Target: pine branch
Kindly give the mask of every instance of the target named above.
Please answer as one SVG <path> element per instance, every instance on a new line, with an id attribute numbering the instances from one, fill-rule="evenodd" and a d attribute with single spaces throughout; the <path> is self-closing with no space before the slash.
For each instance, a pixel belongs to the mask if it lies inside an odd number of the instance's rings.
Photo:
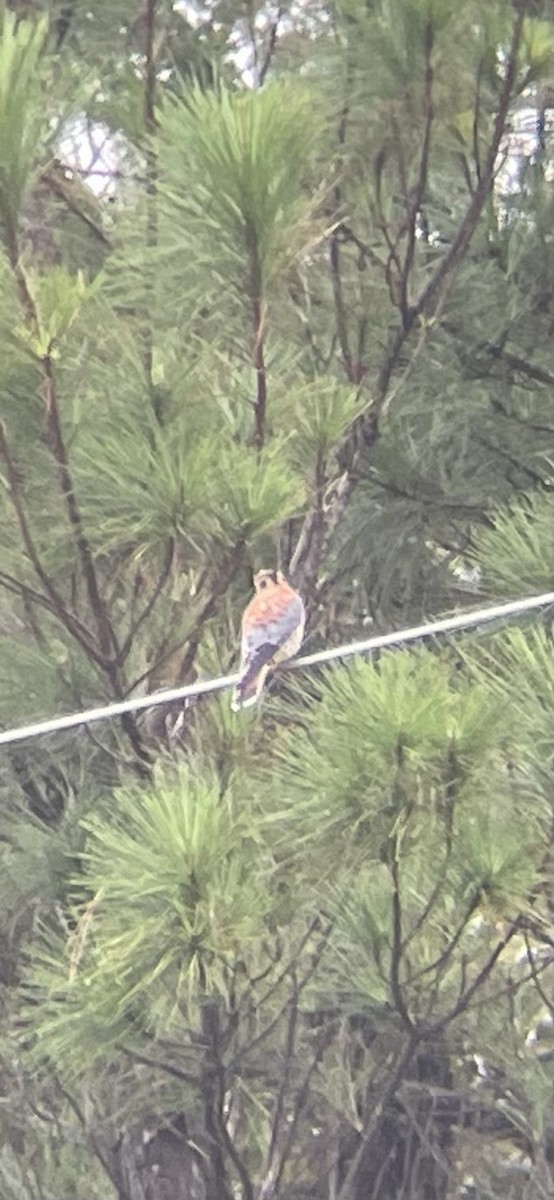
<path id="1" fill-rule="evenodd" d="M 284 14 L 285 10 L 284 6 L 279 6 L 275 19 L 270 29 L 270 33 L 264 59 L 258 74 L 258 86 L 262 86 L 271 65 L 275 51 L 277 42 L 278 30 L 281 19 Z"/>
<path id="2" fill-rule="evenodd" d="M 387 397 L 391 381 L 407 341 L 419 319 L 443 302 L 455 270 L 466 251 L 474 235 L 493 182 L 499 149 L 506 127 L 510 104 L 514 97 L 518 58 L 525 15 L 530 0 L 522 0 L 516 15 L 497 112 L 487 155 L 480 179 L 458 231 L 431 279 L 423 289 L 415 303 L 404 316 L 390 343 L 386 357 L 378 376 L 373 405 L 369 413 L 360 418 L 343 451 L 346 468 L 337 497 L 326 514 L 326 528 L 334 530 L 342 519 L 358 481 L 357 467 L 362 454 L 372 449 L 379 435 L 378 417 Z M 293 559 L 298 585 L 312 592 L 320 565 L 312 548 L 314 515 L 312 510 L 305 519 Z M 427 115 L 428 137 L 430 136 L 432 109 L 429 102 Z M 427 76 L 427 89 L 432 85 L 432 76 Z M 328 540 L 325 535 L 322 540 L 324 546 Z"/>
<path id="3" fill-rule="evenodd" d="M 273 1193 L 263 1193 L 278 1196 L 280 1184 L 290 1156 L 300 1118 L 305 1107 L 313 1077 L 320 1066 L 324 1054 L 333 1037 L 333 1030 L 329 1028 L 324 1031 L 302 1082 L 298 1090 L 287 1127 L 287 1131 L 282 1149 L 278 1157 L 274 1174 Z"/>
<path id="4" fill-rule="evenodd" d="M 119 651 L 115 632 L 110 621 L 105 603 L 100 591 L 89 542 L 85 534 L 72 479 L 67 452 L 63 436 L 59 412 L 52 356 L 48 353 L 41 358 L 43 373 L 43 393 L 47 424 L 48 442 L 57 467 L 60 489 L 66 505 L 69 523 L 75 539 L 92 613 L 95 620 L 99 645 L 106 665 L 111 661 L 114 651 L 117 658 Z"/>
<path id="5" fill-rule="evenodd" d="M 0 421 L 0 453 L 6 465 L 10 497 L 16 516 L 24 549 L 46 593 L 46 598 L 14 580 L 20 590 L 21 596 L 27 594 L 38 602 L 49 607 L 77 642 L 98 665 L 105 667 L 105 657 L 95 646 L 89 632 L 67 608 L 65 602 L 42 564 L 29 527 L 20 490 L 18 476 L 8 444 L 4 423 Z M 4 579 L 12 579 L 3 572 Z"/>
<path id="6" fill-rule="evenodd" d="M 339 226 L 331 232 L 330 243 L 330 257 L 331 279 L 333 294 L 337 335 L 342 354 L 343 366 L 347 379 L 353 382 L 353 366 L 350 348 L 348 327 L 342 283 Z M 339 122 L 337 141 L 341 154 L 345 145 L 350 106 L 349 94 L 352 80 L 352 65 L 349 57 L 346 84 L 346 94 Z M 336 213 L 340 211 L 342 200 L 341 188 L 338 182 L 334 189 L 334 201 Z"/>
<path id="7" fill-rule="evenodd" d="M 521 42 L 524 22 L 529 0 L 523 0 L 519 5 L 514 25 L 499 102 L 491 139 L 481 176 L 464 218 L 449 248 L 431 280 L 423 290 L 411 312 L 410 328 L 423 313 L 428 313 L 470 244 L 495 177 L 495 169 L 502 139 L 505 133 L 510 105 L 514 96 L 519 50 Z"/>
<path id="8" fill-rule="evenodd" d="M 298 997 L 293 985 L 293 992 L 288 1003 L 288 1019 L 286 1025 L 284 1059 L 271 1122 L 269 1142 L 266 1159 L 262 1174 L 264 1181 L 262 1188 L 263 1196 L 267 1193 L 274 1180 L 273 1164 L 277 1149 L 280 1133 L 285 1101 L 292 1067 L 295 1057 L 296 1038 L 298 1022 Z"/>
<path id="9" fill-rule="evenodd" d="M 400 982 L 400 967 L 402 956 L 403 939 L 402 930 L 402 912 L 400 892 L 400 878 L 397 848 L 393 846 L 392 859 L 390 866 L 392 881 L 392 896 L 393 938 L 391 954 L 390 979 L 391 993 L 398 1013 L 406 1029 L 410 1034 L 414 1027 L 414 1024 L 408 1010 Z"/>
<path id="10" fill-rule="evenodd" d="M 77 202 L 72 194 L 70 185 L 64 180 L 62 167 L 56 173 L 52 167 L 43 172 L 41 179 L 54 195 L 64 203 L 71 213 L 84 223 L 96 239 L 107 249 L 112 249 L 112 242 L 103 230 L 83 208 Z"/>
<path id="11" fill-rule="evenodd" d="M 490 976 L 500 956 L 506 947 L 521 927 L 521 916 L 512 922 L 503 938 L 498 941 L 494 949 L 473 981 L 467 988 L 463 988 L 456 1002 L 442 1018 L 428 1026 L 425 1032 L 425 1036 L 435 1036 L 441 1032 L 468 1008 L 473 998 Z"/>
<path id="12" fill-rule="evenodd" d="M 255 428 L 254 442 L 258 451 L 262 450 L 264 445 L 267 401 L 267 381 L 264 352 L 265 320 L 263 303 L 259 297 L 255 295 L 252 307 L 252 315 L 254 339 L 253 364 L 256 375 Z"/>
<path id="13" fill-rule="evenodd" d="M 161 424 L 163 416 L 153 381 L 154 331 L 153 318 L 155 283 L 153 253 L 158 241 L 158 216 L 157 207 L 158 185 L 158 167 L 154 136 L 156 129 L 156 117 L 155 112 L 157 79 L 155 25 L 157 0 L 145 0 L 141 5 L 141 12 L 144 16 L 145 27 L 144 70 L 144 127 L 146 138 L 145 152 L 146 194 L 146 231 L 145 238 L 146 260 L 144 267 L 144 296 L 143 347 L 144 367 L 152 408 L 157 421 Z"/>
<path id="14" fill-rule="evenodd" d="M 432 24 L 429 20 L 424 30 L 424 59 L 425 63 L 424 84 L 424 124 L 418 178 L 408 210 L 407 225 L 407 245 L 399 281 L 399 305 L 404 325 L 409 321 L 409 284 L 415 256 L 417 220 L 424 201 L 427 184 L 433 115 L 433 85 L 434 77 L 432 59 L 434 41 Z"/>
<path id="15" fill-rule="evenodd" d="M 165 558 L 156 584 L 149 599 L 141 613 L 133 622 L 125 640 L 122 645 L 119 654 L 118 661 L 121 666 L 131 650 L 137 632 L 153 611 L 169 577 L 173 561 L 175 546 L 174 540 L 171 536 L 168 541 Z"/>
<path id="16" fill-rule="evenodd" d="M 414 1030 L 406 1040 L 398 1056 L 395 1067 L 389 1075 L 388 1080 L 380 1092 L 379 1099 L 373 1107 L 367 1119 L 361 1134 L 358 1148 L 351 1161 L 342 1184 L 337 1191 L 336 1200 L 351 1200 L 359 1171 L 365 1158 L 378 1134 L 387 1109 L 405 1078 L 406 1072 L 411 1063 L 421 1036 Z"/>

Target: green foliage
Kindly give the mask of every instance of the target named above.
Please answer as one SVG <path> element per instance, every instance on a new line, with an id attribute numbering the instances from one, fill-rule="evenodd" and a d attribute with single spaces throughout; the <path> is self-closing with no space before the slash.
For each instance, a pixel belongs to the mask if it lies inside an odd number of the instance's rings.
<path id="1" fill-rule="evenodd" d="M 27 283 L 36 310 L 38 327 L 36 335 L 27 332 L 25 327 L 21 327 L 21 336 L 32 351 L 40 357 L 51 352 L 54 358 L 60 357 L 56 345 L 66 334 L 76 319 L 83 305 L 92 295 L 101 282 L 101 278 L 98 274 L 93 284 L 87 284 L 82 271 L 72 276 L 63 268 L 56 268 L 40 275 L 29 273 Z"/>
<path id="2" fill-rule="evenodd" d="M 242 298 L 245 292 L 251 300 L 263 296 L 300 256 L 307 253 L 322 237 L 323 225 L 316 220 L 319 192 L 306 187 L 320 136 L 321 120 L 308 87 L 288 80 L 266 87 L 260 92 L 232 93 L 223 86 L 207 93 L 197 85 L 167 100 L 161 115 L 160 158 L 168 226 L 163 230 L 172 254 L 191 255 L 200 266 L 209 263 L 222 289 L 230 286 Z"/>
<path id="3" fill-rule="evenodd" d="M 552 542 L 552 520 L 551 503 L 548 496 L 539 496 L 523 501 L 510 512 L 503 511 L 494 515 L 492 528 L 481 530 L 474 536 L 474 560 L 483 565 L 483 588 L 496 595 L 506 593 L 520 596 L 523 592 L 538 593 L 550 590 L 554 571 L 554 556 Z"/>
<path id="4" fill-rule="evenodd" d="M 230 795 L 221 800 L 217 780 L 196 781 L 188 769 L 159 768 L 151 790 L 129 788 L 114 795 L 111 815 L 105 812 L 84 822 L 88 841 L 82 857 L 83 872 L 73 881 L 79 892 L 92 895 L 77 912 L 77 925 L 67 941 L 65 959 L 60 957 L 60 939 L 47 932 L 38 971 L 33 977 L 33 991 L 45 989 L 39 1054 L 53 1054 L 70 1074 L 87 1071 L 96 1056 L 104 1057 L 140 1013 L 148 1028 L 168 1035 L 176 1022 L 198 1024 L 201 1005 L 210 998 L 227 997 L 234 975 L 250 957 L 250 943 L 260 936 L 268 900 L 263 881 L 263 857 Z M 59 1001 L 60 989 L 66 994 L 62 1007 Z"/>
<path id="5" fill-rule="evenodd" d="M 7 245 L 13 247 L 20 207 L 33 170 L 37 167 L 37 149 L 43 147 L 46 140 L 52 136 L 43 102 L 44 76 L 42 65 L 42 56 L 48 24 L 44 19 L 36 22 L 18 21 L 16 14 L 7 9 L 1 13 L 0 56 L 0 203 L 4 236 Z"/>
<path id="6" fill-rule="evenodd" d="M 311 481 L 316 464 L 328 466 L 333 462 L 334 454 L 349 427 L 367 406 L 368 402 L 353 390 L 335 381 L 317 377 L 313 381 L 301 387 L 287 389 L 279 406 L 277 422 L 279 428 L 287 439 L 286 451 L 291 460 L 307 479 Z"/>

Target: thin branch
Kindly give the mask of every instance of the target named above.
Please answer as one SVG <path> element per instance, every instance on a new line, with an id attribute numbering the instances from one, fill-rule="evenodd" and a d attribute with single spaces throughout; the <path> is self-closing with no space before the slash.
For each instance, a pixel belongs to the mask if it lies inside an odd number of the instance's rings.
<path id="1" fill-rule="evenodd" d="M 278 29 L 281 19 L 284 14 L 285 10 L 284 6 L 279 5 L 275 19 L 271 26 L 270 33 L 265 55 L 262 64 L 258 73 L 258 86 L 262 86 L 272 62 L 277 42 Z"/>
<path id="2" fill-rule="evenodd" d="M 342 284 L 340 253 L 340 243 L 336 232 L 331 233 L 329 255 L 337 334 L 342 356 L 343 367 L 348 380 L 352 383 L 353 377 L 353 365 L 349 342 L 349 336 L 346 315 L 346 309 Z"/>
<path id="3" fill-rule="evenodd" d="M 402 916 L 400 890 L 399 866 L 396 848 L 394 846 L 391 865 L 392 891 L 393 941 L 391 954 L 390 981 L 391 993 L 398 1012 L 407 1031 L 412 1032 L 414 1025 L 405 1001 L 400 982 L 400 966 L 402 955 L 403 938 L 402 933 Z"/>
<path id="4" fill-rule="evenodd" d="M 204 627 L 207 622 L 215 614 L 220 597 L 226 592 L 241 565 L 244 545 L 240 539 L 235 545 L 227 560 L 223 565 L 218 575 L 212 584 L 210 594 L 198 616 L 194 630 L 186 640 L 187 648 L 180 666 L 179 676 L 186 678 L 194 663 Z"/>
<path id="5" fill-rule="evenodd" d="M 403 322 L 409 322 L 409 283 L 415 255 L 417 224 L 418 215 L 423 204 L 427 185 L 433 116 L 433 82 L 434 78 L 432 62 L 433 44 L 433 26 L 429 20 L 424 30 L 424 59 L 425 63 L 424 82 L 424 124 L 418 178 L 408 212 L 407 227 L 407 245 L 400 277 L 400 309 Z"/>
<path id="6" fill-rule="evenodd" d="M 514 24 L 510 48 L 492 136 L 482 174 L 463 220 L 450 246 L 433 277 L 422 291 L 412 311 L 411 326 L 419 316 L 428 311 L 461 258 L 467 249 L 476 229 L 478 220 L 488 197 L 495 173 L 495 167 L 503 135 L 505 131 L 509 108 L 513 95 L 518 63 L 518 56 L 526 10 L 530 0 L 524 0 L 520 4 Z"/>
<path id="7" fill-rule="evenodd" d="M 252 300 L 252 318 L 254 339 L 253 364 L 256 376 L 255 427 L 254 441 L 257 449 L 260 452 L 264 445 L 267 401 L 267 379 L 264 352 L 265 322 L 265 307 L 260 297 L 257 293 Z"/>
<path id="8" fill-rule="evenodd" d="M 426 975 L 431 973 L 440 971 L 448 962 L 462 937 L 468 923 L 477 908 L 481 898 L 480 892 L 476 892 L 471 899 L 460 921 L 456 930 L 444 951 L 431 963 L 413 974 L 411 978 L 410 982 L 420 979 Z"/>
<path id="9" fill-rule="evenodd" d="M 297 1094 L 292 1114 L 292 1118 L 289 1123 L 283 1147 L 279 1156 L 273 1184 L 274 1194 L 277 1195 L 294 1140 L 299 1120 L 307 1100 L 312 1079 L 320 1064 L 324 1053 L 332 1038 L 333 1034 L 332 1029 L 327 1029 L 321 1038 L 315 1054 Z"/>
<path id="10" fill-rule="evenodd" d="M 415 304 L 410 308 L 393 336 L 384 362 L 378 376 L 372 409 L 360 419 L 353 436 L 349 435 L 349 460 L 339 496 L 327 514 L 327 525 L 335 528 L 346 508 L 357 483 L 356 466 L 362 451 L 373 446 L 378 435 L 378 418 L 406 342 L 418 320 L 444 302 L 455 269 L 466 251 L 475 233 L 480 216 L 487 201 L 494 178 L 496 163 L 507 120 L 510 103 L 513 97 L 524 17 L 529 0 L 522 0 L 515 19 L 509 53 L 495 121 L 487 155 L 480 179 L 456 234 L 433 276 L 421 292 Z M 301 533 L 302 548 L 293 557 L 300 580 L 311 573 L 310 548 L 307 536 L 311 515 L 309 513 Z M 422 334 L 428 329 L 427 323 Z"/>
<path id="11" fill-rule="evenodd" d="M 154 339 L 155 279 L 153 254 L 158 242 L 158 213 L 157 206 L 158 184 L 158 168 L 157 153 L 154 137 L 157 125 L 155 111 L 156 104 L 157 70 L 156 59 L 160 49 L 156 45 L 156 14 L 157 0 L 145 0 L 141 9 L 144 19 L 144 91 L 143 108 L 145 139 L 145 178 L 146 210 L 144 286 L 142 330 L 143 342 L 143 363 L 150 401 L 155 418 L 161 425 L 163 417 L 159 394 L 155 389 L 153 377 L 154 353 Z"/>
<path id="12" fill-rule="evenodd" d="M 330 243 L 330 256 L 331 280 L 333 293 L 337 334 L 342 356 L 344 370 L 349 381 L 353 380 L 353 367 L 349 341 L 348 327 L 342 283 L 339 225 L 331 232 Z M 350 105 L 349 95 L 352 75 L 352 68 L 350 57 L 347 64 L 346 92 L 339 123 L 337 138 L 339 149 L 341 156 L 345 144 Z M 334 188 L 334 198 L 336 214 L 340 212 L 342 197 L 340 183 L 337 182 Z"/>
<path id="13" fill-rule="evenodd" d="M 41 178 L 51 192 L 59 198 L 74 215 L 84 222 L 95 238 L 99 241 L 109 250 L 113 247 L 110 239 L 103 230 L 84 209 L 80 207 L 71 192 L 70 186 L 61 173 L 55 173 L 51 168 L 42 173 Z"/>
<path id="14" fill-rule="evenodd" d="M 435 1036 L 442 1031 L 454 1020 L 466 1010 L 477 991 L 481 988 L 488 978 L 502 953 L 521 926 L 521 919 L 519 916 L 509 927 L 504 937 L 500 939 L 493 951 L 471 984 L 464 990 L 450 1010 L 440 1019 L 426 1028 L 425 1036 Z"/>
<path id="15" fill-rule="evenodd" d="M 198 1075 L 194 1075 L 179 1068 L 169 1063 L 164 1062 L 130 1048 L 123 1044 L 118 1042 L 115 1047 L 133 1062 L 159 1070 L 192 1086 L 198 1089 L 200 1086 L 200 1080 Z"/>
<path id="16" fill-rule="evenodd" d="M 90 544 L 84 532 L 82 520 L 76 497 L 61 425 L 53 364 L 51 354 L 47 353 L 41 360 L 43 372 L 43 395 L 46 415 L 48 438 L 51 451 L 57 466 L 60 489 L 66 505 L 69 523 L 73 532 L 93 616 L 96 624 L 99 644 L 107 666 L 114 650 L 118 655 L 117 639 L 109 618 L 104 600 L 101 595 L 94 565 Z"/>
<path id="17" fill-rule="evenodd" d="M 481 83 L 483 76 L 483 61 L 481 60 L 478 65 L 476 81 L 476 95 L 473 115 L 472 130 L 472 139 L 473 157 L 475 168 L 477 183 L 479 184 L 481 180 L 481 167 L 479 141 L 480 106 L 481 96 Z"/>
<path id="18" fill-rule="evenodd" d="M 251 1179 L 244 1162 L 236 1147 L 230 1134 L 224 1116 L 220 1113 L 220 1131 L 225 1149 L 235 1168 L 242 1187 L 242 1193 L 241 1200 L 254 1200 L 254 1191 Z"/>
<path id="19" fill-rule="evenodd" d="M 530 967 L 531 977 L 539 995 L 545 1006 L 554 1019 L 554 1002 L 553 998 L 548 996 L 538 978 L 538 974 L 537 967 L 527 931 L 525 928 L 524 933 L 524 938 L 525 942 L 527 959 Z"/>
<path id="20" fill-rule="evenodd" d="M 100 666 L 105 666 L 105 658 L 95 647 L 87 632 L 68 610 L 63 599 L 43 566 L 35 546 L 28 524 L 19 487 L 18 475 L 9 448 L 4 424 L 0 420 L 0 454 L 5 461 L 8 475 L 9 494 L 16 516 L 24 548 L 28 557 L 50 600 L 51 609 L 89 656 Z M 38 602 L 40 593 L 33 593 Z"/>
<path id="21" fill-rule="evenodd" d="M 368 1116 L 361 1134 L 358 1148 L 351 1161 L 342 1184 L 338 1190 L 336 1200 L 351 1200 L 352 1190 L 364 1158 L 370 1149 L 373 1141 L 380 1128 L 386 1109 L 391 1102 L 404 1078 L 407 1069 L 411 1062 L 420 1039 L 419 1035 L 413 1030 L 411 1034 L 406 1040 L 397 1060 L 394 1070 L 390 1073 L 388 1081 L 381 1092 L 379 1098 Z"/>
<path id="22" fill-rule="evenodd" d="M 151 595 L 142 612 L 133 622 L 119 653 L 119 663 L 122 664 L 130 651 L 135 637 L 140 627 L 152 612 L 168 579 L 173 561 L 175 546 L 174 538 L 170 537 L 168 541 L 165 557 L 159 577 Z"/>
<path id="23" fill-rule="evenodd" d="M 273 1162 L 277 1148 L 286 1095 L 295 1054 L 296 1035 L 298 1022 L 298 994 L 295 988 L 293 994 L 288 1003 L 289 1011 L 285 1039 L 284 1060 L 271 1123 L 270 1135 L 266 1161 L 263 1171 L 263 1176 L 267 1183 L 273 1182 Z M 268 1189 L 263 1185 L 262 1194 Z"/>

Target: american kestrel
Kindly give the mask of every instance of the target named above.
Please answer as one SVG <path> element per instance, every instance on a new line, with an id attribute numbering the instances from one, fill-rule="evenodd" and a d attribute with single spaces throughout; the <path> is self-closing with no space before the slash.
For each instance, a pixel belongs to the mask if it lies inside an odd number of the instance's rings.
<path id="1" fill-rule="evenodd" d="M 255 704 L 261 693 L 268 672 L 277 664 L 293 656 L 299 649 L 303 638 L 305 619 L 305 608 L 301 597 L 287 581 L 281 571 L 261 570 L 254 577 L 255 594 L 245 609 L 242 620 L 242 632 L 240 678 L 234 692 L 231 707 L 235 711 Z"/>

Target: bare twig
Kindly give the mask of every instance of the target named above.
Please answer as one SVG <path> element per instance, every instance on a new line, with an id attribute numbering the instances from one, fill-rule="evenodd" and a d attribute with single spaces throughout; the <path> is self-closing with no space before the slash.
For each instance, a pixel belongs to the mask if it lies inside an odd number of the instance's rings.
<path id="1" fill-rule="evenodd" d="M 324 1053 L 332 1038 L 333 1034 L 332 1028 L 327 1028 L 320 1039 L 311 1063 L 298 1090 L 283 1146 L 277 1160 L 273 1183 L 273 1194 L 277 1195 L 296 1134 L 299 1120 L 306 1103 L 312 1079 L 322 1060 Z"/>
<path id="2" fill-rule="evenodd" d="M 173 560 L 175 545 L 174 540 L 171 536 L 168 541 L 165 558 L 156 584 L 148 601 L 140 614 L 134 621 L 120 649 L 119 661 L 121 665 L 130 651 L 135 637 L 140 627 L 152 612 L 168 579 Z"/>
<path id="3" fill-rule="evenodd" d="M 91 636 L 88 632 L 67 608 L 66 604 L 43 566 L 35 546 L 28 523 L 19 487 L 18 475 L 9 448 L 4 424 L 0 421 L 0 454 L 5 461 L 8 475 L 9 494 L 16 516 L 24 549 L 49 599 L 47 605 L 86 652 L 98 665 L 105 666 L 104 656 L 95 646 Z M 46 599 L 33 592 L 32 598 L 44 604 Z M 24 585 L 20 585 L 22 595 L 29 590 Z"/>
<path id="4" fill-rule="evenodd" d="M 265 1165 L 263 1171 L 263 1179 L 273 1182 L 273 1165 L 281 1129 L 281 1124 L 286 1096 L 295 1055 L 296 1038 L 298 1019 L 298 995 L 293 985 L 293 993 L 288 1002 L 289 1009 L 285 1040 L 284 1059 L 271 1124 L 269 1141 Z M 268 1189 L 262 1186 L 262 1194 Z"/>
<path id="5" fill-rule="evenodd" d="M 365 1156 L 369 1151 L 372 1143 L 379 1130 L 383 1117 L 388 1106 L 391 1102 L 404 1078 L 406 1071 L 412 1060 L 419 1041 L 419 1036 L 414 1029 L 406 1039 L 387 1082 L 380 1093 L 379 1098 L 369 1113 L 360 1137 L 358 1148 L 353 1156 L 341 1186 L 337 1192 L 336 1200 L 350 1200 L 358 1173 Z"/>
<path id="6" fill-rule="evenodd" d="M 500 956 L 504 950 L 521 926 L 521 919 L 519 916 L 509 927 L 504 937 L 500 939 L 484 965 L 470 985 L 464 989 L 456 1002 L 445 1015 L 426 1029 L 425 1036 L 435 1036 L 439 1033 L 467 1009 L 477 991 L 481 988 L 489 977 Z"/>

